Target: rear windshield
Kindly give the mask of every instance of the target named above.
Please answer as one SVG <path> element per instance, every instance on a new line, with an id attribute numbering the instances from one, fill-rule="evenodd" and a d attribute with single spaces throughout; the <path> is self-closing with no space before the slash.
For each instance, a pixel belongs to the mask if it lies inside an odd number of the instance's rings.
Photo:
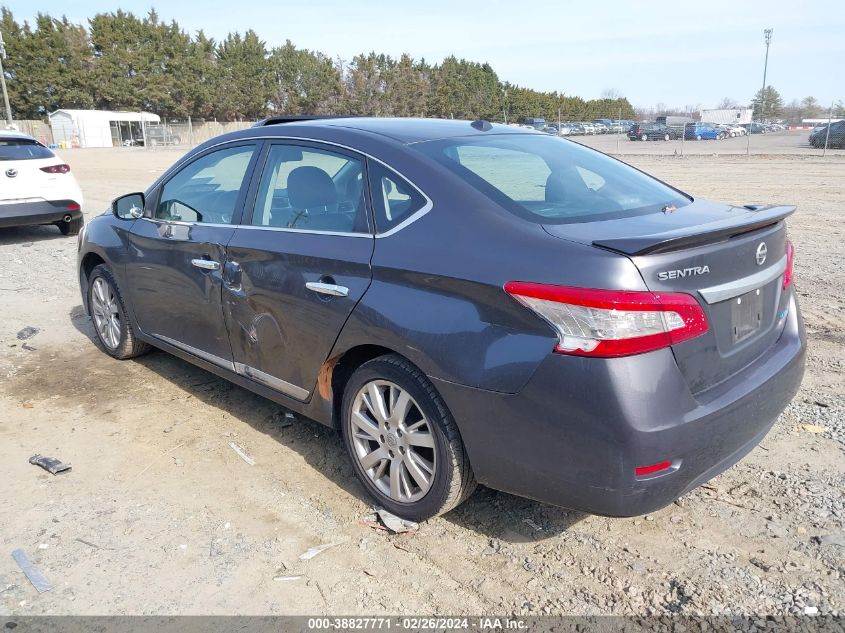
<path id="1" fill-rule="evenodd" d="M 52 158 L 54 155 L 50 150 L 34 140 L 17 138 L 0 138 L 0 160 L 18 160 L 37 159 Z"/>
<path id="2" fill-rule="evenodd" d="M 545 135 L 494 135 L 489 136 L 449 138 L 415 144 L 415 148 L 446 167 L 469 184 L 512 212 L 526 219 L 545 224 L 556 224 L 605 220 L 662 211 L 667 206 L 678 208 L 691 202 L 685 195 L 621 162 L 571 141 Z"/>

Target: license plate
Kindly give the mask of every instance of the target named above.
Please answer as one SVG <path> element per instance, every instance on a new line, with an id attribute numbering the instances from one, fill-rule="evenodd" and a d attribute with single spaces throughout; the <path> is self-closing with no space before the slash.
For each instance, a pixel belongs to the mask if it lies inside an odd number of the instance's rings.
<path id="1" fill-rule="evenodd" d="M 732 328 L 733 342 L 737 343 L 751 336 L 758 331 L 762 323 L 763 309 L 763 292 L 762 287 L 732 299 Z"/>

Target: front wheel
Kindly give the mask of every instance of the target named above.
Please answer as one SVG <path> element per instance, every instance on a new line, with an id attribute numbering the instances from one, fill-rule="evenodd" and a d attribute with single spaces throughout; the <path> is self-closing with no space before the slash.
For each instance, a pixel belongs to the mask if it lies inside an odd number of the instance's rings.
<path id="1" fill-rule="evenodd" d="M 646 141 L 648 140 L 648 136 L 645 134 L 641 135 L 641 141 Z"/>
<path id="2" fill-rule="evenodd" d="M 664 141 L 668 141 L 670 140 L 670 136 L 669 134 L 665 134 L 664 139 Z"/>
<path id="3" fill-rule="evenodd" d="M 148 344 L 137 339 L 112 272 L 104 263 L 94 268 L 88 280 L 88 305 L 98 342 L 105 351 L 114 358 L 122 360 L 132 358 L 147 352 L 150 348 Z"/>
<path id="4" fill-rule="evenodd" d="M 342 406 L 342 430 L 345 447 L 352 461 L 355 474 L 379 506 L 402 518 L 419 521 L 447 512 L 463 502 L 475 489 L 476 483 L 457 426 L 441 398 L 425 375 L 405 359 L 397 355 L 386 355 L 365 363 L 354 372 L 345 388 Z"/>
<path id="5" fill-rule="evenodd" d="M 697 141 L 701 141 L 702 140 L 702 136 L 700 135 L 696 135 L 696 139 Z"/>

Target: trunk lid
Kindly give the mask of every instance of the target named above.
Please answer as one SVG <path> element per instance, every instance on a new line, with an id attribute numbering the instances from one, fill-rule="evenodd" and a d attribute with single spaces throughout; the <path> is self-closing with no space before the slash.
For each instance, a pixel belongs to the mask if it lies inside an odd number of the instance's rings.
<path id="1" fill-rule="evenodd" d="M 705 312 L 710 326 L 706 334 L 672 347 L 675 358 L 692 392 L 698 395 L 723 382 L 756 360 L 777 341 L 784 323 L 789 294 L 782 291 L 783 273 L 786 267 L 786 228 L 784 219 L 795 211 L 795 207 L 754 205 L 739 207 L 703 201 L 697 201 L 673 212 L 578 224 L 544 225 L 546 231 L 557 237 L 590 244 L 628 256 L 638 269 L 650 291 L 683 292 L 695 296 Z"/>

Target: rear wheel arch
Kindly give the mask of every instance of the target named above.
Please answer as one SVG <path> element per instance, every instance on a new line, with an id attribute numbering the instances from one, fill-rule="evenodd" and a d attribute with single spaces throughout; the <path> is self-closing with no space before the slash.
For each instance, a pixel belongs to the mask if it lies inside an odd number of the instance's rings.
<path id="1" fill-rule="evenodd" d="M 353 373 L 363 364 L 378 357 L 389 355 L 396 355 L 401 357 L 413 364 L 410 360 L 394 350 L 380 345 L 370 344 L 363 344 L 351 348 L 339 355 L 334 356 L 325 363 L 321 369 L 321 375 L 320 384 L 330 384 L 330 389 L 328 394 L 331 398 L 332 414 L 332 426 L 339 430 L 341 422 L 341 412 L 344 390 Z M 323 376 L 327 373 L 331 374 L 329 380 L 324 382 Z"/>

